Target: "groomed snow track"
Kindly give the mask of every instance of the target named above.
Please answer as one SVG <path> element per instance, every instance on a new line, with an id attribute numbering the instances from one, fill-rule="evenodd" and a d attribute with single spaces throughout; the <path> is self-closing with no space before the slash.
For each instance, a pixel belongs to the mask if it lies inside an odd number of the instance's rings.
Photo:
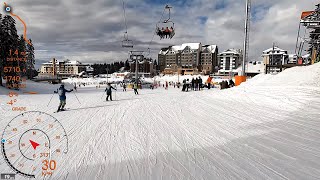
<path id="1" fill-rule="evenodd" d="M 69 111 L 53 114 L 64 126 L 69 136 L 69 152 L 66 158 L 60 160 L 60 167 L 51 179 L 86 180 L 90 179 L 141 180 L 166 180 L 171 179 L 178 180 L 195 179 L 199 180 L 230 179 L 320 179 L 320 87 L 318 82 L 320 77 L 320 63 L 309 67 L 292 68 L 275 76 L 259 76 L 238 87 L 221 91 L 216 89 L 185 93 L 171 87 L 168 91 L 163 88 L 152 90 L 141 90 L 140 95 L 135 96 L 133 91 L 123 92 L 119 90 L 116 94 L 117 101 L 107 102 L 100 98 L 104 89 L 86 88 L 78 88 L 77 97 L 81 100 L 80 105 L 73 93 L 67 94 L 67 105 Z M 52 114 L 57 107 L 58 97 L 55 96 L 50 105 L 46 107 L 51 95 L 50 94 L 21 95 L 19 101 L 33 110 L 39 110 Z M 1 103 L 0 128 L 2 129 L 18 113 L 10 111 L 9 106 Z M 1 172 L 10 172 L 9 168 L 1 158 L 0 163 Z M 305 73 L 306 77 L 304 82 L 298 79 Z M 1 95 L 2 102 L 9 98 Z M 279 81 L 285 79 L 285 82 Z"/>

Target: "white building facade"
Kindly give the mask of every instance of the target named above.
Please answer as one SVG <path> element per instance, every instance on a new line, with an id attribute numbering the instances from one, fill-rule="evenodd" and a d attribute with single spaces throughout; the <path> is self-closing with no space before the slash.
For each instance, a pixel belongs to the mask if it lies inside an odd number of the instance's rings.
<path id="1" fill-rule="evenodd" d="M 275 66 L 279 66 L 284 65 L 289 63 L 289 55 L 287 51 L 279 48 L 280 47 L 272 47 L 274 48 L 270 48 L 264 51 L 262 55 L 265 68 L 264 69 L 265 73 L 277 73 L 281 71 L 281 68 Z"/>
<path id="2" fill-rule="evenodd" d="M 204 45 L 203 47 L 201 43 L 185 43 L 181 45 L 170 46 L 167 48 L 162 48 L 158 55 L 159 62 L 160 66 L 160 71 L 166 74 L 170 73 L 168 74 L 176 73 L 188 75 L 198 74 L 200 73 L 209 74 L 214 71 L 215 67 L 218 63 L 217 59 L 218 49 L 216 45 Z"/>
<path id="3" fill-rule="evenodd" d="M 223 52 L 218 55 L 218 59 L 220 62 L 220 66 L 219 71 L 218 71 L 220 75 L 231 75 L 236 72 L 236 69 L 240 66 L 243 59 L 243 57 L 242 50 L 238 49 L 229 49 Z"/>
<path id="4" fill-rule="evenodd" d="M 40 76 L 58 75 L 62 76 L 66 76 L 77 75 L 82 72 L 86 72 L 87 68 L 88 65 L 82 64 L 81 62 L 77 61 L 73 61 L 69 60 L 61 61 L 54 59 L 46 63 L 43 63 L 40 69 Z"/>

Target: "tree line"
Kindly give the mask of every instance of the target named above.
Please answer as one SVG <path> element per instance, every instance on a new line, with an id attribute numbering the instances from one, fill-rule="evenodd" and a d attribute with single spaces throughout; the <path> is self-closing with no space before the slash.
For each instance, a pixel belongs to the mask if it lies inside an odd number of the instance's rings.
<path id="1" fill-rule="evenodd" d="M 31 78 L 37 75 L 34 66 L 35 64 L 34 47 L 30 38 L 29 40 L 30 44 L 25 41 L 23 35 L 18 35 L 16 27 L 16 22 L 12 16 L 8 15 L 3 16 L 0 12 L 0 85 L 3 86 L 3 78 L 7 86 L 16 85 L 21 83 L 22 78 Z"/>
<path id="2" fill-rule="evenodd" d="M 90 66 L 94 69 L 93 74 L 93 75 L 104 74 L 111 74 L 115 72 L 119 72 L 122 67 L 124 71 L 130 71 L 130 64 L 129 60 L 124 61 L 123 63 L 123 61 L 111 63 L 107 64 L 108 63 L 98 64 L 94 64 Z M 158 65 L 156 60 L 154 60 L 154 68 L 158 70 Z M 151 60 L 153 59 L 149 59 L 147 60 Z"/>

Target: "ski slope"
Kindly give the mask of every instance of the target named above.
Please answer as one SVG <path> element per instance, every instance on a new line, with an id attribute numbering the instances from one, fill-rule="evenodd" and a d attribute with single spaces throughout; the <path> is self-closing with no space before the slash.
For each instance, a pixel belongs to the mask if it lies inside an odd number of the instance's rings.
<path id="1" fill-rule="evenodd" d="M 18 105 L 27 105 L 29 110 L 37 110 L 47 112 L 57 118 L 63 125 L 69 137 L 69 151 L 65 158 L 59 160 L 60 166 L 51 179 L 86 180 L 92 179 L 143 180 L 179 180 L 244 179 L 320 179 L 320 86 L 319 82 L 320 74 L 320 63 L 311 66 L 291 68 L 277 75 L 260 75 L 237 87 L 224 90 L 213 89 L 194 92 L 183 92 L 170 86 L 168 91 L 162 88 L 152 90 L 146 89 L 140 90 L 140 95 L 135 96 L 131 89 L 124 93 L 119 86 L 117 92 L 112 95 L 115 101 L 107 102 L 102 97 L 104 88 L 97 89 L 93 87 L 79 88 L 76 94 L 71 93 L 67 94 L 67 105 L 68 111 L 53 114 L 59 103 L 57 94 L 47 107 L 52 92 L 57 87 L 49 85 L 41 89 L 37 95 L 20 95 Z M 0 95 L 1 110 L 0 115 L 0 129 L 2 130 L 11 119 L 19 113 L 11 111 L 5 103 L 8 97 L 4 95 Z M 0 162 L 0 172 L 10 172 L 10 169 L 1 157 Z M 38 88 L 35 84 L 28 87 Z M 81 104 L 77 100 L 77 96 Z"/>

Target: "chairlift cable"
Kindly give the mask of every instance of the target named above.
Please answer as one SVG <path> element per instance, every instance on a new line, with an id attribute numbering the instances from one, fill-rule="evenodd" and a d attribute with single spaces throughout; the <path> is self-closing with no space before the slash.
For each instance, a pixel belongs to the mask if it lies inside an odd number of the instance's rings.
<path id="1" fill-rule="evenodd" d="M 154 30 L 154 32 L 150 42 L 149 43 L 147 50 L 149 49 L 150 50 L 151 43 L 153 42 L 154 37 L 156 33 Z M 159 21 L 160 23 L 163 18 L 164 14 L 166 10 L 166 9 L 165 7 L 163 11 L 160 19 Z M 167 0 L 169 1 L 165 4 L 168 5 L 170 0 Z"/>
<path id="2" fill-rule="evenodd" d="M 124 0 L 122 0 L 123 4 L 123 12 L 124 16 L 125 28 L 126 29 L 125 33 L 127 34 L 128 33 L 127 28 L 127 23 L 126 16 L 125 5 Z"/>
<path id="3" fill-rule="evenodd" d="M 128 30 L 127 19 L 126 15 L 125 4 L 124 0 L 122 0 L 123 14 L 125 26 L 125 31 L 122 43 L 122 47 L 126 47 L 125 48 L 129 47 L 133 48 L 133 41 L 131 40 L 129 40 Z"/>

